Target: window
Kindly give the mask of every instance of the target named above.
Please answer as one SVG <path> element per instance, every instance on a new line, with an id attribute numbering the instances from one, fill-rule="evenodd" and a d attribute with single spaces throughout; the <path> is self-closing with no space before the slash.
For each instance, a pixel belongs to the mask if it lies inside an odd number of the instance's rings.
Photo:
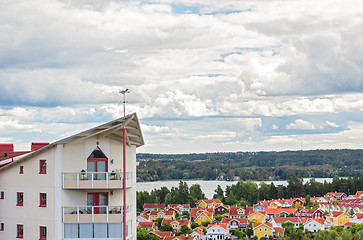
<path id="1" fill-rule="evenodd" d="M 47 228 L 44 226 L 40 226 L 40 239 L 38 240 L 46 240 L 47 238 Z"/>
<path id="2" fill-rule="evenodd" d="M 20 166 L 19 174 L 23 174 L 23 166 Z"/>
<path id="3" fill-rule="evenodd" d="M 17 206 L 23 206 L 23 192 L 17 192 Z"/>
<path id="4" fill-rule="evenodd" d="M 40 193 L 40 200 L 39 207 L 46 207 L 47 203 L 47 198 L 46 193 Z"/>
<path id="5" fill-rule="evenodd" d="M 4 231 L 4 223 L 0 223 L 0 231 Z"/>
<path id="6" fill-rule="evenodd" d="M 46 160 L 40 160 L 39 163 L 40 163 L 39 170 L 39 174 L 46 174 L 47 172 L 47 164 Z"/>
<path id="7" fill-rule="evenodd" d="M 0 199 L 4 199 L 4 191 L 1 191 L 0 194 Z"/>
<path id="8" fill-rule="evenodd" d="M 264 228 L 265 232 L 267 231 L 266 227 L 265 230 Z"/>
<path id="9" fill-rule="evenodd" d="M 23 238 L 23 225 L 22 224 L 18 224 L 17 227 L 17 238 Z"/>

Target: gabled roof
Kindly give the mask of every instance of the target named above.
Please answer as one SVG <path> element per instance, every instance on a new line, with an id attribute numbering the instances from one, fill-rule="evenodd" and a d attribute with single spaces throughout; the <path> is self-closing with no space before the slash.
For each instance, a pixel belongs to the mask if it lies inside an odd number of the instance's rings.
<path id="1" fill-rule="evenodd" d="M 307 219 L 307 220 L 304 224 L 304 225 L 311 221 L 314 221 L 318 223 L 319 224 L 324 225 L 326 220 L 327 219 L 321 218 L 316 219 L 310 218 L 312 219 Z"/>
<path id="2" fill-rule="evenodd" d="M 226 230 L 228 230 L 228 228 L 227 224 L 219 223 L 215 223 L 213 224 L 209 224 L 207 228 L 208 229 L 212 228 L 213 227 L 220 227 Z"/>
<path id="3" fill-rule="evenodd" d="M 199 200 L 196 202 L 196 206 L 197 205 L 201 202 L 203 201 L 204 203 L 209 204 L 215 203 L 220 204 L 224 204 L 218 199 L 201 199 L 203 200 Z"/>
<path id="4" fill-rule="evenodd" d="M 332 212 L 328 215 L 331 215 L 333 217 L 337 217 L 343 214 L 347 214 L 344 212 L 332 211 L 334 212 Z"/>
<path id="5" fill-rule="evenodd" d="M 144 207 L 144 209 L 147 208 L 151 208 L 155 209 L 156 207 L 156 209 L 161 208 L 165 208 L 165 204 L 163 203 L 144 203 L 143 209 Z"/>
<path id="6" fill-rule="evenodd" d="M 144 145 L 144 141 L 141 130 L 140 125 L 136 113 L 133 113 L 128 115 L 90 129 L 60 140 L 43 147 L 35 151 L 29 153 L 25 155 L 17 156 L 20 158 L 15 161 L 0 168 L 0 171 L 4 170 L 13 165 L 13 163 L 20 162 L 25 160 L 36 155 L 45 151 L 59 144 L 63 144 L 64 146 L 73 144 L 81 141 L 91 137 L 95 137 L 100 138 L 107 137 L 117 141 L 123 142 L 123 128 L 126 128 L 126 142 L 129 146 L 134 145 L 137 147 Z"/>
<path id="7" fill-rule="evenodd" d="M 238 210 L 243 210 L 244 214 L 245 212 L 245 211 L 244 207 L 230 207 L 229 210 L 229 215 L 233 216 L 237 215 L 241 215 L 242 214 L 238 214 Z"/>
<path id="8" fill-rule="evenodd" d="M 287 222 L 296 223 L 301 223 L 301 222 L 300 218 L 296 217 L 277 217 L 273 218 L 273 222 L 274 221 L 277 223 L 283 223 Z"/>
<path id="9" fill-rule="evenodd" d="M 184 225 L 188 225 L 190 222 L 190 220 L 188 219 L 179 219 L 181 220 L 176 219 L 174 220 L 164 219 L 161 224 L 164 225 L 164 224 L 169 225 L 173 223 L 173 222 L 177 222 L 180 226 Z"/>
<path id="10" fill-rule="evenodd" d="M 155 222 L 139 222 L 137 227 L 140 228 L 154 228 L 155 226 Z"/>
<path id="11" fill-rule="evenodd" d="M 228 224 L 229 223 L 232 221 L 236 221 L 240 223 L 241 224 L 248 224 L 248 218 L 223 218 L 221 222 L 222 223 Z"/>
<path id="12" fill-rule="evenodd" d="M 200 213 L 205 211 L 208 212 L 207 215 L 212 215 L 213 213 L 213 209 L 211 208 L 192 208 L 191 210 L 190 217 L 191 217 L 195 218 L 200 215 Z"/>
<path id="13" fill-rule="evenodd" d="M 153 234 L 161 238 L 163 238 L 167 236 L 171 236 L 172 234 L 172 232 L 170 231 L 163 231 L 155 230 L 151 232 L 148 234 Z"/>
<path id="14" fill-rule="evenodd" d="M 262 225 L 263 225 L 272 229 L 273 227 L 272 223 L 254 223 L 253 225 L 253 229 L 254 229 Z"/>
<path id="15" fill-rule="evenodd" d="M 285 228 L 274 228 L 274 231 L 277 232 L 285 232 Z"/>
<path id="16" fill-rule="evenodd" d="M 188 204 L 168 204 L 168 207 L 177 208 L 182 207 L 186 209 L 190 208 L 190 205 Z"/>
<path id="17" fill-rule="evenodd" d="M 356 213 L 352 216 L 354 217 L 354 216 L 358 219 L 362 219 L 363 217 L 363 213 Z"/>
<path id="18" fill-rule="evenodd" d="M 280 214 L 284 213 L 289 214 L 294 213 L 298 210 L 294 208 L 276 208 L 278 209 L 272 208 L 267 208 L 263 210 L 265 211 L 263 212 L 266 212 L 268 214 Z"/>

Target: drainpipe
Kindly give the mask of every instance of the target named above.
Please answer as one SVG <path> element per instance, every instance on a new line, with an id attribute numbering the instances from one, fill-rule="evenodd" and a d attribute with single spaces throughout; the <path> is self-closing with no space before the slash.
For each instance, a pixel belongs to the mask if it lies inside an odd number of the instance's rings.
<path id="1" fill-rule="evenodd" d="M 124 126 L 123 131 L 123 239 L 126 240 L 126 129 Z"/>

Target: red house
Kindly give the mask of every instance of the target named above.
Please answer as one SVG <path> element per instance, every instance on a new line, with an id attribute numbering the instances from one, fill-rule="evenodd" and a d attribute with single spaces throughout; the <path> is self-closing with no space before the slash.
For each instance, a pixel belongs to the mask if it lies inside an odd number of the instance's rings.
<path id="1" fill-rule="evenodd" d="M 295 212 L 294 216 L 296 217 L 305 218 L 312 218 L 314 219 L 323 218 L 323 212 L 319 209 L 301 209 L 296 212 Z"/>

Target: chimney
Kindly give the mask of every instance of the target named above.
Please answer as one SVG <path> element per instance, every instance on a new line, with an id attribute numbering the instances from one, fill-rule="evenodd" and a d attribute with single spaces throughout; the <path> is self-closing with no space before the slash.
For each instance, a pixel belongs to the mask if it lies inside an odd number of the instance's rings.
<path id="1" fill-rule="evenodd" d="M 13 144 L 11 144 L 1 143 L 0 146 L 0 152 L 14 152 L 14 148 Z"/>

